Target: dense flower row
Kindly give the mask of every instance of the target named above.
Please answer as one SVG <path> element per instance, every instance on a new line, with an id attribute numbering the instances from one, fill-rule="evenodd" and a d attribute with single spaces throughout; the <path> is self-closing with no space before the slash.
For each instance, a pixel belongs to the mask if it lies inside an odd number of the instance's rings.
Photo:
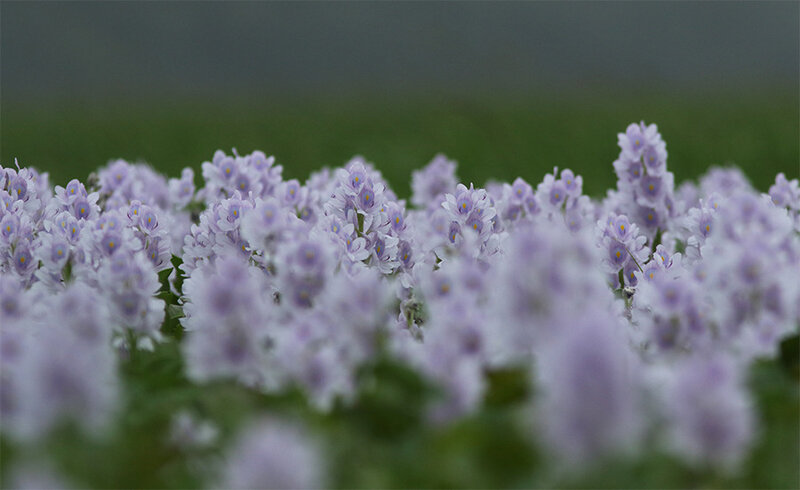
<path id="1" fill-rule="evenodd" d="M 152 349 L 164 339 L 160 329 L 166 316 L 158 273 L 169 270 L 169 286 L 180 299 L 186 336 L 181 345 L 189 378 L 198 383 L 227 378 L 268 393 L 299 385 L 319 411 L 356 396 L 358 367 L 385 350 L 441 386 L 444 394 L 429 410 L 430 424 L 444 424 L 479 408 L 485 392 L 487 370 L 529 366 L 537 391 L 531 412 L 536 438 L 566 466 L 636 449 L 647 438 L 691 464 L 734 468 L 751 444 L 758 424 L 741 376 L 751 359 L 774 356 L 780 339 L 796 331 L 800 316 L 800 189 L 780 173 L 766 195 L 757 193 L 737 169 L 713 169 L 696 184 L 687 181 L 678 187 L 667 167 L 667 148 L 655 125 L 631 124 L 619 137 L 620 157 L 613 163 L 618 185 L 599 201 L 582 194 L 582 176 L 557 168 L 535 187 L 520 178 L 479 188 L 458 183 L 455 163 L 440 155 L 412 176 L 411 206 L 396 196 L 378 170 L 358 156 L 341 168 L 313 173 L 305 183 L 282 178 L 282 167 L 262 152 L 228 155 L 220 151 L 202 165 L 203 186 L 197 189 L 191 168 L 169 181 L 144 165 L 114 160 L 85 183 L 75 180 L 51 190 L 47 176 L 29 168 L 0 167 L 0 345 L 2 432 L 24 442 L 42 437 L 66 416 L 92 432 L 113 419 L 120 398 L 117 365 L 130 349 Z M 232 453 L 226 485 L 250 487 L 268 481 L 283 487 L 319 485 L 323 481 L 321 455 L 300 428 L 277 429 L 274 420 L 246 435 Z M 182 413 L 173 436 L 187 444 L 208 443 L 215 430 Z"/>

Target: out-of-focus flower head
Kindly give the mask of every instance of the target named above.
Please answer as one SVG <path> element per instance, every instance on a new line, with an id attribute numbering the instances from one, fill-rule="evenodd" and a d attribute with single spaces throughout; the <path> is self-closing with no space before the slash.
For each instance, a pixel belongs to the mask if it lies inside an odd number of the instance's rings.
<path id="1" fill-rule="evenodd" d="M 454 193 L 458 180 L 455 174 L 457 163 L 454 161 L 448 160 L 446 156 L 440 154 L 435 156 L 431 162 L 423 169 L 412 172 L 412 193 L 411 202 L 416 206 L 423 209 L 438 208 L 443 200 L 445 195 Z"/>
<path id="2" fill-rule="evenodd" d="M 668 446 L 676 456 L 695 466 L 711 465 L 732 471 L 746 454 L 755 436 L 756 427 L 752 404 L 745 390 L 741 376 L 740 368 L 730 359 L 717 354 L 690 357 L 674 367 L 674 373 L 664 387 L 662 393 L 661 406 L 667 421 L 666 437 Z"/>
<path id="3" fill-rule="evenodd" d="M 636 447 L 642 429 L 639 368 L 627 345 L 618 319 L 606 312 L 588 312 L 574 323 L 557 325 L 561 330 L 548 347 L 537 352 L 536 361 L 536 374 L 537 386 L 541 391 L 537 405 L 537 417 L 543 441 L 547 447 L 552 448 L 566 466 L 576 466 L 612 457 L 621 452 L 628 452 Z"/>
<path id="4" fill-rule="evenodd" d="M 258 488 L 281 489 L 321 488 L 325 482 L 325 463 L 317 443 L 308 436 L 303 429 L 298 426 L 287 422 L 269 419 L 243 431 L 227 455 L 221 487 L 233 489 L 247 489 Z"/>

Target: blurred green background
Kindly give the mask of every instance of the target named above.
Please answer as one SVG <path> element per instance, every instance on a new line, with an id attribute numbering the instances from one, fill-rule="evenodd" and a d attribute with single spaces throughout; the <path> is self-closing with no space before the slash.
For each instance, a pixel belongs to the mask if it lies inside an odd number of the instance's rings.
<path id="1" fill-rule="evenodd" d="M 691 94 L 617 96 L 603 93 L 558 95 L 548 97 L 513 99 L 483 96 L 440 98 L 410 97 L 403 100 L 351 97 L 285 100 L 192 100 L 134 103 L 110 101 L 105 105 L 62 102 L 32 108 L 11 102 L 3 107 L 2 150 L 0 161 L 9 166 L 14 160 L 50 172 L 53 182 L 63 185 L 73 177 L 83 178 L 113 157 L 147 162 L 168 175 L 177 176 L 184 166 L 198 167 L 219 148 L 229 153 L 234 146 L 241 154 L 257 149 L 276 156 L 286 175 L 303 180 L 311 170 L 341 165 L 358 153 L 376 164 L 400 195 L 408 196 L 411 171 L 424 165 L 439 151 L 458 161 L 461 181 L 482 185 L 488 178 L 510 181 L 520 175 L 534 185 L 554 166 L 567 167 L 584 176 L 585 192 L 598 197 L 615 184 L 612 162 L 619 153 L 616 135 L 633 121 L 656 122 L 668 146 L 668 165 L 679 181 L 696 177 L 711 165 L 738 165 L 759 190 L 766 191 L 778 171 L 797 178 L 800 158 L 800 122 L 798 93 L 771 90 L 744 99 L 735 94 Z"/>

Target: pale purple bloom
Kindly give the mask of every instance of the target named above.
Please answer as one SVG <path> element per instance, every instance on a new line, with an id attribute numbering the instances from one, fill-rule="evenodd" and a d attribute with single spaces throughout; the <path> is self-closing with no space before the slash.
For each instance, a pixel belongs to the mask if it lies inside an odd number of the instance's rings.
<path id="1" fill-rule="evenodd" d="M 570 169 L 563 169 L 561 173 L 561 181 L 567 193 L 571 197 L 577 197 L 581 195 L 582 191 L 582 178 L 580 175 L 576 176 Z"/>
<path id="2" fill-rule="evenodd" d="M 455 175 L 456 163 L 448 159 L 443 155 L 437 155 L 424 169 L 412 172 L 412 195 L 411 202 L 419 208 L 425 208 L 438 207 L 446 194 L 454 192 L 458 181 Z"/>
<path id="3" fill-rule="evenodd" d="M 664 143 L 660 141 L 658 144 L 649 146 L 645 148 L 642 159 L 648 173 L 652 175 L 660 175 L 665 171 L 667 155 Z"/>
<path id="4" fill-rule="evenodd" d="M 713 465 L 730 470 L 745 456 L 755 435 L 755 422 L 752 404 L 744 388 L 739 369 L 731 360 L 719 355 L 697 356 L 683 362 L 675 368 L 674 377 L 667 386 L 663 394 L 663 410 L 668 420 L 667 433 L 668 443 L 675 455 L 696 466 Z"/>
<path id="5" fill-rule="evenodd" d="M 190 168 L 186 167 L 182 171 L 180 179 L 169 179 L 168 185 L 169 191 L 169 198 L 172 206 L 176 208 L 184 208 L 193 198 L 195 193 L 194 176 L 194 171 Z"/>
<path id="6" fill-rule="evenodd" d="M 235 489 L 267 488 L 272 489 L 296 489 L 321 488 L 324 484 L 325 467 L 319 447 L 300 427 L 287 422 L 274 419 L 268 419 L 243 431 L 227 455 L 221 487 Z"/>
<path id="7" fill-rule="evenodd" d="M 14 418 L 13 433 L 24 439 L 37 438 L 44 435 L 62 421 L 73 420 L 81 427 L 90 431 L 100 429 L 109 422 L 117 401 L 116 357 L 110 346 L 109 316 L 103 303 L 97 304 L 95 291 L 77 283 L 51 301 L 48 313 L 38 321 L 29 325 L 29 329 L 35 329 L 20 360 L 20 370 L 13 374 L 17 377 L 15 398 L 18 409 Z"/>
<path id="8" fill-rule="evenodd" d="M 235 379 L 246 385 L 263 387 L 269 383 L 266 345 L 270 337 L 266 325 L 270 318 L 270 305 L 272 301 L 264 282 L 264 276 L 259 271 L 233 258 L 219 259 L 214 266 L 206 266 L 196 271 L 184 283 L 184 291 L 189 301 L 183 306 L 186 317 L 181 320 L 188 332 L 183 348 L 188 374 L 191 379 L 201 382 L 222 378 Z"/>
<path id="9" fill-rule="evenodd" d="M 797 210 L 800 206 L 800 191 L 798 188 L 798 179 L 793 179 L 792 181 L 788 181 L 783 173 L 779 173 L 776 177 L 775 182 L 769 189 L 769 193 L 772 200 L 778 207 L 788 207 Z"/>
<path id="10" fill-rule="evenodd" d="M 302 190 L 300 185 L 296 178 L 282 183 L 279 193 L 280 196 L 284 205 L 290 206 L 294 206 L 298 204 L 302 198 Z"/>
<path id="11" fill-rule="evenodd" d="M 130 173 L 130 165 L 124 160 L 117 160 L 112 162 L 104 169 L 99 172 L 99 176 L 101 185 L 101 190 L 106 193 L 110 194 L 122 186 L 123 186 Z"/>
<path id="12" fill-rule="evenodd" d="M 577 465 L 604 459 L 611 459 L 615 454 L 633 449 L 638 440 L 641 427 L 641 408 L 639 398 L 638 367 L 626 344 L 614 317 L 603 311 L 593 311 L 583 319 L 559 325 L 562 330 L 550 344 L 536 356 L 537 388 L 541 389 L 537 414 L 542 436 L 547 447 L 551 448 L 569 465 Z"/>
<path id="13" fill-rule="evenodd" d="M 707 196 L 713 193 L 717 193 L 723 196 L 729 196 L 741 192 L 752 192 L 753 188 L 743 173 L 737 168 L 730 168 L 712 167 L 700 180 L 701 195 Z"/>
<path id="14" fill-rule="evenodd" d="M 626 132 L 618 134 L 619 146 L 631 156 L 635 158 L 640 156 L 643 149 L 647 141 L 643 125 L 632 123 L 626 128 Z"/>

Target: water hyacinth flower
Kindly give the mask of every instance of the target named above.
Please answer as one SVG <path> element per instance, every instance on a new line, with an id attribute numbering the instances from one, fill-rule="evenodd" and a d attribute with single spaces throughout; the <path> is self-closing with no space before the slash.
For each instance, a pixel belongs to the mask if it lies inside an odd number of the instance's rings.
<path id="1" fill-rule="evenodd" d="M 129 329 L 139 337 L 139 347 L 152 348 L 152 341 L 161 341 L 160 327 L 164 319 L 164 300 L 155 297 L 161 286 L 154 268 L 142 252 L 124 248 L 113 253 L 105 262 L 97 274 L 97 284 L 103 297 L 112 311 L 114 326 L 121 331 Z M 112 251 L 117 246 L 113 240 L 106 235 L 105 247 Z"/>
<path id="2" fill-rule="evenodd" d="M 714 193 L 724 196 L 728 196 L 739 193 L 753 193 L 753 188 L 747 178 L 739 169 L 731 167 L 732 168 L 711 167 L 700 179 L 701 196 L 708 196 Z"/>
<path id="3" fill-rule="evenodd" d="M 324 462 L 318 446 L 299 426 L 276 420 L 265 420 L 248 429 L 244 430 L 227 455 L 221 483 L 221 487 L 235 489 L 268 488 L 282 489 L 319 488 L 323 486 L 325 475 Z"/>
<path id="4" fill-rule="evenodd" d="M 614 297 L 601 268 L 602 256 L 598 248 L 591 245 L 588 231 L 571 232 L 561 223 L 557 222 L 548 227 L 543 227 L 532 224 L 519 228 L 508 238 L 503 256 L 498 259 L 488 277 L 491 311 L 489 321 L 495 324 L 493 337 L 501 346 L 502 358 L 508 360 L 528 358 L 538 345 L 546 344 L 557 332 L 561 323 L 566 320 L 565 314 L 592 310 L 596 308 L 609 309 Z M 576 305 L 573 294 L 578 294 L 581 299 Z"/>
<path id="5" fill-rule="evenodd" d="M 445 195 L 454 191 L 458 182 L 457 178 L 455 174 L 456 166 L 455 162 L 447 159 L 445 156 L 440 154 L 435 156 L 427 166 L 421 170 L 412 172 L 412 193 L 411 202 L 416 206 L 420 208 L 435 208 L 439 206 Z"/>
<path id="6" fill-rule="evenodd" d="M 615 288 L 619 287 L 619 275 L 621 270 L 623 283 L 631 285 L 639 280 L 634 273 L 641 271 L 647 257 L 645 249 L 646 237 L 640 234 L 638 226 L 630 221 L 626 215 L 618 215 L 610 214 L 603 220 L 598 221 L 596 225 L 597 234 L 597 245 L 603 252 L 604 256 L 601 263 L 604 269 L 609 275 L 612 284 Z"/>
<path id="7" fill-rule="evenodd" d="M 706 346 L 713 336 L 713 331 L 708 322 L 708 311 L 710 306 L 702 293 L 701 287 L 692 276 L 672 270 L 657 273 L 648 267 L 646 281 L 638 284 L 634 302 L 633 320 L 644 330 L 645 348 L 657 352 L 686 352 Z"/>
<path id="8" fill-rule="evenodd" d="M 593 204 L 587 196 L 582 195 L 582 176 L 577 176 L 569 169 L 562 170 L 559 178 L 558 169 L 554 167 L 553 174 L 546 174 L 542 182 L 537 185 L 537 189 L 534 195 L 526 197 L 523 203 L 526 213 L 532 215 L 540 214 L 541 218 L 551 221 L 562 221 L 571 231 L 578 231 L 586 225 L 594 222 L 596 218 Z"/>
<path id="9" fill-rule="evenodd" d="M 297 307 L 311 307 L 316 297 L 322 292 L 328 279 L 329 271 L 332 265 L 330 260 L 331 252 L 331 242 L 321 235 L 313 235 L 311 239 L 302 241 L 291 247 L 284 248 L 277 259 L 282 296 L 288 303 Z"/>
<path id="10" fill-rule="evenodd" d="M 713 465 L 729 471 L 744 457 L 755 435 L 756 428 L 752 404 L 744 389 L 739 369 L 732 360 L 719 355 L 693 357 L 676 366 L 673 377 L 664 389 L 662 407 L 668 421 L 666 437 L 668 446 L 676 456 L 693 465 Z"/>
<path id="11" fill-rule="evenodd" d="M 445 194 L 445 200 L 441 204 L 446 213 L 443 217 L 450 222 L 447 228 L 447 241 L 458 249 L 468 244 L 467 250 L 471 250 L 473 255 L 478 254 L 488 255 L 494 252 L 497 239 L 494 232 L 494 222 L 497 212 L 490 197 L 485 189 L 475 189 L 471 184 L 469 188 L 462 184 L 457 184 L 456 194 Z"/>
<path id="12" fill-rule="evenodd" d="M 96 304 L 94 291 L 85 285 L 75 284 L 52 300 L 47 312 L 27 326 L 32 329 L 19 359 L 18 370 L 12 371 L 14 391 L 11 396 L 16 409 L 7 430 L 23 440 L 39 438 L 59 424 L 68 420 L 91 432 L 99 431 L 108 423 L 117 403 L 116 355 L 111 348 L 111 331 L 109 327 L 109 313 L 104 303 Z"/>
<path id="13" fill-rule="evenodd" d="M 179 209 L 183 208 L 189 204 L 195 196 L 194 171 L 187 167 L 182 170 L 181 177 L 178 179 L 173 178 L 168 180 L 169 198 L 170 202 L 173 207 Z"/>
<path id="14" fill-rule="evenodd" d="M 798 179 L 788 180 L 783 173 L 779 173 L 776 177 L 775 182 L 769 189 L 769 195 L 773 202 L 776 206 L 788 209 L 791 218 L 793 219 L 795 231 L 800 231 L 800 188 L 798 183 Z"/>
<path id="15" fill-rule="evenodd" d="M 652 124 L 646 126 L 643 122 L 638 125 L 630 125 L 624 134 L 618 134 L 618 142 L 621 150 L 618 158 L 613 165 L 618 178 L 617 191 L 613 196 L 613 200 L 605 199 L 604 208 L 616 214 L 625 214 L 638 225 L 650 242 L 654 240 L 657 233 L 669 229 L 671 220 L 677 215 L 674 193 L 674 175 L 667 170 L 666 160 L 667 156 L 666 146 L 656 126 Z"/>
<path id="16" fill-rule="evenodd" d="M 536 361 L 537 382 L 542 392 L 538 403 L 540 427 L 547 446 L 553 449 L 566 465 L 574 466 L 609 458 L 621 452 L 628 452 L 635 448 L 641 429 L 640 388 L 635 360 L 628 350 L 616 319 L 609 314 L 598 311 L 568 324 L 561 325 L 562 329 L 548 347 L 537 352 Z"/>
<path id="17" fill-rule="evenodd" d="M 183 288 L 188 300 L 183 307 L 186 316 L 180 320 L 188 332 L 183 348 L 188 374 L 191 379 L 202 382 L 220 378 L 233 378 L 249 386 L 264 386 L 269 384 L 266 359 L 269 334 L 267 327 L 270 316 L 271 297 L 263 275 L 258 269 L 249 266 L 237 259 L 227 257 L 219 260 L 214 264 L 205 265 L 193 273 L 184 283 Z"/>
<path id="18" fill-rule="evenodd" d="M 541 211 L 537 198 L 530 184 L 518 177 L 510 186 L 508 183 L 502 184 L 500 194 L 494 198 L 498 219 L 495 225 L 504 228 L 511 228 L 517 221 L 525 219 L 531 219 Z"/>

